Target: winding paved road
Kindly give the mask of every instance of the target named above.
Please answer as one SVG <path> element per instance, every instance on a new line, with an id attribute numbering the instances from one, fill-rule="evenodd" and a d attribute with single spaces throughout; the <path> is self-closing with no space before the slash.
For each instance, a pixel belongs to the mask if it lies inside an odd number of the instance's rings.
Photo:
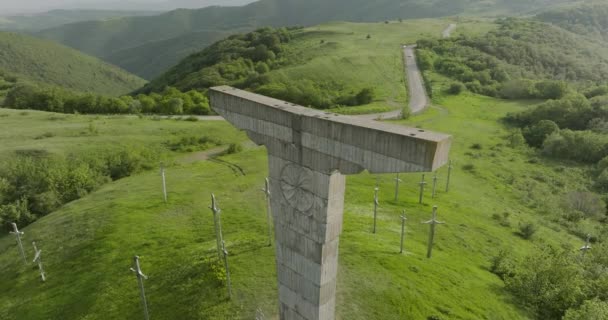
<path id="1" fill-rule="evenodd" d="M 424 110 L 428 106 L 429 102 L 421 72 L 417 64 L 415 53 L 415 44 L 410 46 L 404 46 L 403 50 L 406 72 L 408 81 L 409 93 L 409 106 L 412 114 L 416 114 Z"/>

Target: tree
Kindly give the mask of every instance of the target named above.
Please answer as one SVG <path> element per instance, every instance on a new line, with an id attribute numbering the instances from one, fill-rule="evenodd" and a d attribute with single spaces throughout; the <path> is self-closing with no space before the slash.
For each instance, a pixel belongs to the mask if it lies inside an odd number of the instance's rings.
<path id="1" fill-rule="evenodd" d="M 608 302 L 602 301 L 596 298 L 595 299 L 586 301 L 579 307 L 575 309 L 569 309 L 563 318 L 563 320 L 603 320 L 608 319 Z"/>
<path id="2" fill-rule="evenodd" d="M 463 92 L 466 88 L 461 82 L 455 82 L 451 84 L 448 90 L 448 93 L 455 95 L 458 95 Z"/>
<path id="3" fill-rule="evenodd" d="M 529 145 L 538 148 L 542 146 L 546 138 L 555 132 L 559 131 L 558 125 L 554 122 L 550 120 L 541 120 L 536 124 L 530 127 L 526 127 L 522 132 L 526 140 Z"/>
<path id="4" fill-rule="evenodd" d="M 576 262 L 578 258 L 569 251 L 548 247 L 530 255 L 518 266 L 513 274 L 505 276 L 505 287 L 521 301 L 530 307 L 536 312 L 538 319 L 560 319 L 567 310 L 580 304 L 584 296 L 584 279 L 581 268 Z"/>

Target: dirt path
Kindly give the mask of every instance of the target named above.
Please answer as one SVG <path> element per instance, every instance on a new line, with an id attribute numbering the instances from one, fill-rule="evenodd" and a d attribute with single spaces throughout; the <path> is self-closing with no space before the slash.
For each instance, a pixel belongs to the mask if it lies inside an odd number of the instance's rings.
<path id="1" fill-rule="evenodd" d="M 457 25 L 455 24 L 450 24 L 442 33 L 442 37 L 444 38 L 448 38 L 450 37 L 452 32 L 456 29 Z"/>

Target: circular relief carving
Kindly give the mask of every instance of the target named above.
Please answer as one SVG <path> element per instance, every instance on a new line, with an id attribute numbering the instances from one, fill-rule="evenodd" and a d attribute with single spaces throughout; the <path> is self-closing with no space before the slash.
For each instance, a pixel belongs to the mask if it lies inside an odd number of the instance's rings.
<path id="1" fill-rule="evenodd" d="M 302 213 L 307 213 L 312 207 L 314 203 L 314 197 L 311 191 L 312 187 L 312 170 L 297 165 L 289 164 L 282 169 L 281 178 L 281 188 L 284 198 L 291 207 Z"/>

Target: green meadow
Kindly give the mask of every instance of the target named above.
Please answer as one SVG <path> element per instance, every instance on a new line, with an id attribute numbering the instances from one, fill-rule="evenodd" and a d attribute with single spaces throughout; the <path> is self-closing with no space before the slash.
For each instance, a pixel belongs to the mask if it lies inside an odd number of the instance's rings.
<path id="1" fill-rule="evenodd" d="M 181 162 L 185 154 L 168 153 L 174 164 L 167 169 L 169 203 L 163 204 L 158 171 L 154 170 L 107 184 L 98 191 L 70 204 L 23 229 L 27 252 L 31 258 L 30 241 L 36 241 L 43 251 L 43 260 L 48 276 L 47 282 L 41 284 L 34 264 L 22 265 L 13 236 L 5 235 L 0 239 L 0 284 L 5 293 L 0 301 L 0 318 L 7 319 L 132 319 L 142 315 L 136 279 L 129 269 L 134 255 L 140 255 L 143 270 L 149 277 L 146 287 L 152 317 L 156 319 L 252 319 L 259 308 L 269 320 L 277 317 L 274 249 L 267 246 L 266 219 L 263 194 L 260 190 L 268 170 L 264 147 L 250 147 L 237 154 L 191 163 Z M 531 151 L 507 147 L 507 131 L 498 121 L 505 113 L 523 109 L 532 103 L 508 102 L 472 95 L 435 97 L 438 106 L 408 120 L 395 123 L 454 134 L 452 157 L 454 165 L 450 193 L 445 193 L 446 168 L 438 172 L 437 198 L 430 199 L 431 183 L 426 188 L 424 204 L 418 204 L 418 184 L 421 174 L 404 174 L 399 202 L 394 201 L 393 175 L 374 176 L 364 173 L 348 178 L 343 234 L 341 238 L 337 312 L 341 319 L 426 319 L 433 316 L 442 319 L 529 319 L 529 314 L 517 306 L 503 288 L 502 281 L 488 270 L 490 258 L 504 247 L 523 255 L 538 243 L 577 243 L 575 239 L 548 222 L 526 203 L 527 192 L 519 188 L 540 175 L 563 182 L 565 189 L 585 182 L 575 165 L 557 173 L 551 163 L 530 163 Z M 22 113 L 2 110 L 1 124 L 12 136 L 2 137 L 3 155 L 21 147 L 40 147 L 37 135 L 56 130 L 57 135 L 45 142 L 44 147 L 53 152 L 96 147 L 128 141 L 153 145 L 166 140 L 172 134 L 196 133 L 231 137 L 243 143 L 246 139 L 225 123 L 59 115 L 37 112 Z M 212 215 L 208 208 L 211 193 L 215 193 L 220 204 L 235 297 L 228 301 L 221 271 L 217 264 Z M 438 227 L 433 259 L 426 259 L 428 225 L 420 223 L 429 219 L 433 205 L 438 205 L 439 219 L 447 223 Z M 542 225 L 538 234 L 531 242 L 515 235 L 519 221 L 532 221 Z M 381 190 L 377 234 L 372 234 L 373 188 L 378 178 Z M 401 210 L 407 214 L 406 254 L 398 254 Z M 75 144 L 91 122 L 100 128 L 98 135 Z M 502 226 L 491 216 L 510 212 L 511 226 Z M 481 148 L 471 149 L 472 144 L 479 144 Z M 20 141 L 11 146 L 7 140 Z M 462 169 L 470 164 L 474 169 Z"/>

